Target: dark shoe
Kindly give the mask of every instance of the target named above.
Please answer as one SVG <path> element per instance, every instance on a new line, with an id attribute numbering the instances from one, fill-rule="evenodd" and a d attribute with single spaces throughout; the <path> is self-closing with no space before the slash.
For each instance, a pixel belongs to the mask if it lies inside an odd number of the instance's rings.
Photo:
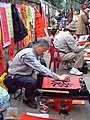
<path id="1" fill-rule="evenodd" d="M 35 96 L 36 97 L 41 95 L 41 93 L 37 90 L 36 89 L 34 97 Z"/>
<path id="2" fill-rule="evenodd" d="M 0 113 L 0 120 L 4 120 L 3 115 L 4 114 Z"/>
<path id="3" fill-rule="evenodd" d="M 29 107 L 35 109 L 37 109 L 37 106 L 34 99 L 33 101 L 31 100 L 27 100 L 23 99 L 23 103 Z"/>
<path id="4" fill-rule="evenodd" d="M 77 69 L 81 72 L 83 72 L 83 74 L 87 74 L 88 72 L 88 68 L 87 67 L 85 68 L 79 68 Z"/>

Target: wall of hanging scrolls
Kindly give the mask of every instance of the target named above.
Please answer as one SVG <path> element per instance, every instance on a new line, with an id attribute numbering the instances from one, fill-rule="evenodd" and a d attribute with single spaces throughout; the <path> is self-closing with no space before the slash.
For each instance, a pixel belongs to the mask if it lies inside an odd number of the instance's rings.
<path id="1" fill-rule="evenodd" d="M 0 75 L 6 70 L 7 62 L 13 59 L 14 56 L 17 51 L 25 47 L 32 41 L 35 39 L 35 35 L 38 38 L 45 37 L 46 35 L 43 29 L 48 27 L 48 23 L 46 13 L 45 15 L 45 10 L 42 5 L 38 3 L 33 3 L 29 1 L 25 0 L 1 0 L 0 5 Z M 16 23 L 14 16 L 14 13 L 17 16 L 18 22 Z M 19 22 L 22 23 L 23 29 L 19 26 Z M 16 13 L 13 12 L 13 9 L 17 10 L 16 11 Z M 23 34 L 23 32 L 25 36 L 21 37 Z M 20 31 L 20 34 L 16 34 L 19 33 Z M 34 5 L 36 4 L 36 6 Z M 26 32 L 27 30 L 27 34 Z M 19 35 L 21 34 L 21 36 Z"/>

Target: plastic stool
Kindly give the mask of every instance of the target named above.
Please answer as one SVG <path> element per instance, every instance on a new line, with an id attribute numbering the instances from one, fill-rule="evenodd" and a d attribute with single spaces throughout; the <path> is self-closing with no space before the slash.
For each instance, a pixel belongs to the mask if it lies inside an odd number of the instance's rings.
<path id="1" fill-rule="evenodd" d="M 55 109 L 54 107 L 55 111 L 60 112 L 60 102 L 62 105 L 66 104 L 67 106 L 68 113 L 71 109 L 72 107 L 72 99 L 54 99 L 54 101 Z"/>

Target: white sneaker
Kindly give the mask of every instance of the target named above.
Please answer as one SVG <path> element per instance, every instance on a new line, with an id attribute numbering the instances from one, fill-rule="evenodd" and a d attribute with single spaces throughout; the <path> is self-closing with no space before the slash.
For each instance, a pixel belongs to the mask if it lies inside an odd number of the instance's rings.
<path id="1" fill-rule="evenodd" d="M 78 70 L 79 69 L 73 68 L 70 70 L 70 74 L 77 75 L 83 75 L 83 73 Z"/>

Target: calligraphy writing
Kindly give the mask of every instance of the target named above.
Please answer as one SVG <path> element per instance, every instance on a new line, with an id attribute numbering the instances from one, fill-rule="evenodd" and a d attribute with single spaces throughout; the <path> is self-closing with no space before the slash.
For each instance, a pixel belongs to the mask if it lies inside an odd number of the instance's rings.
<path id="1" fill-rule="evenodd" d="M 73 85 L 70 81 L 70 77 L 66 77 L 65 80 L 52 80 L 51 85 L 52 83 L 54 88 L 57 84 L 59 87 L 69 87 Z"/>

